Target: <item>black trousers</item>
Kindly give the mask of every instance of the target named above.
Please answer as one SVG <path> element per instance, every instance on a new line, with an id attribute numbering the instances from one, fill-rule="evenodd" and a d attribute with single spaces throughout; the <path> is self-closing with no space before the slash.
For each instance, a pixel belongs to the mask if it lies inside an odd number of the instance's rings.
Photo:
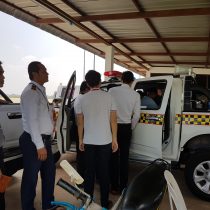
<path id="1" fill-rule="evenodd" d="M 110 164 L 109 166 L 111 155 L 111 144 L 103 145 L 93 145 L 85 144 L 85 176 L 84 191 L 89 194 L 93 197 L 94 189 L 94 185 L 96 173 L 97 171 L 97 178 L 99 179 L 100 189 L 101 202 L 101 206 L 105 208 L 108 208 L 109 188 L 110 178 L 109 180 L 110 174 L 109 175 Z"/>
<path id="2" fill-rule="evenodd" d="M 42 208 L 47 209 L 52 208 L 51 203 L 54 199 L 54 193 L 55 171 L 55 166 L 51 148 L 50 136 L 43 137 L 44 144 L 47 151 L 47 160 L 43 161 L 38 160 L 37 155 L 37 150 L 35 144 L 32 142 L 30 134 L 23 132 L 19 139 L 20 145 L 21 150 L 23 155 L 23 173 L 21 187 L 21 198 L 22 210 L 34 210 L 34 199 L 36 195 L 36 188 L 38 176 L 39 171 L 40 171 L 42 183 Z"/>
<path id="3" fill-rule="evenodd" d="M 4 166 L 3 153 L 3 149 L 4 148 L 0 147 L 0 169 L 2 172 L 3 174 L 4 172 Z M 5 210 L 5 198 L 4 194 L 6 193 L 2 192 L 4 193 L 0 193 L 0 210 Z"/>
<path id="4" fill-rule="evenodd" d="M 77 171 L 80 175 L 81 176 L 84 178 L 85 174 L 85 155 L 83 150 L 82 152 L 79 148 L 79 139 L 78 135 L 77 126 L 74 127 L 76 128 L 71 130 L 75 133 L 70 135 L 72 135 L 71 138 L 74 139 L 75 139 L 76 143 L 76 150 L 77 154 L 76 155 L 77 167 Z"/>
<path id="5" fill-rule="evenodd" d="M 117 190 L 120 188 L 121 192 L 126 186 L 127 188 L 128 176 L 128 164 L 129 152 L 131 137 L 132 135 L 131 124 L 118 124 L 118 130 L 117 137 L 118 145 L 119 149 L 114 153 L 112 153 L 111 162 L 111 187 L 113 190 Z"/>

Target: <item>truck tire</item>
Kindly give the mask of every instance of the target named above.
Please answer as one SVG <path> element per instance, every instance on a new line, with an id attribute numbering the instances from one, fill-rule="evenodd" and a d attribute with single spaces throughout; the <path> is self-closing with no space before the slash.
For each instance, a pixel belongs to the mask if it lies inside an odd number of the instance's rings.
<path id="1" fill-rule="evenodd" d="M 196 154 L 191 155 L 186 165 L 185 172 L 185 176 L 186 182 L 188 186 L 192 192 L 194 194 L 200 198 L 204 200 L 210 201 L 210 151 L 201 151 L 198 153 L 194 153 Z"/>

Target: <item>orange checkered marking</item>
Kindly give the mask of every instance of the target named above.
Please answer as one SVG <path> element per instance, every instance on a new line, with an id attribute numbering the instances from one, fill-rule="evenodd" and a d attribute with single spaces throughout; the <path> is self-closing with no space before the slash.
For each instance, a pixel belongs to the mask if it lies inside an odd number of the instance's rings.
<path id="1" fill-rule="evenodd" d="M 141 116 L 139 122 L 141 123 L 148 124 L 163 125 L 164 119 L 164 115 L 160 114 L 153 114 L 145 113 L 141 113 Z"/>
<path id="2" fill-rule="evenodd" d="M 182 124 L 189 125 L 205 125 L 210 126 L 210 115 L 202 114 L 181 114 L 183 115 L 177 114 L 176 117 L 175 122 L 176 124 L 180 124 L 182 120 Z"/>

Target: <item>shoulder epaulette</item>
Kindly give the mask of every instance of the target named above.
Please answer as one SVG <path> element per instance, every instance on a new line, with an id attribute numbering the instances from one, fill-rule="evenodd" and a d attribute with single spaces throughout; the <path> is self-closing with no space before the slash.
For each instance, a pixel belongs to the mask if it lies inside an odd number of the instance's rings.
<path id="1" fill-rule="evenodd" d="M 36 90 L 37 86 L 36 88 L 36 85 L 32 84 L 31 88 L 32 90 Z"/>

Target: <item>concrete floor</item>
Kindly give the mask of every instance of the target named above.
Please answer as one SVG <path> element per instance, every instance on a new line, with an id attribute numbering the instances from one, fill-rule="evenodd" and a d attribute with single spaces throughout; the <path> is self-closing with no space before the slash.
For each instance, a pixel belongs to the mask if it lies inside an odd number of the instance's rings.
<path id="1" fill-rule="evenodd" d="M 187 187 L 184 181 L 183 172 L 179 170 L 175 170 L 177 171 L 173 171 L 173 173 L 179 185 L 184 197 L 186 204 L 188 210 L 209 210 L 210 208 L 210 202 L 203 201 L 197 198 L 193 195 L 191 193 Z M 21 181 L 22 171 L 18 171 L 14 176 L 12 180 L 12 182 L 8 189 L 6 193 L 6 203 L 7 205 L 6 210 L 21 210 L 20 199 L 20 185 Z M 58 186 L 56 186 L 55 189 L 55 196 L 56 200 L 69 202 L 70 201 L 78 205 L 78 201 Z M 41 210 L 41 187 L 40 181 L 39 181 L 37 189 L 37 194 L 35 202 L 35 206 L 37 210 Z M 135 163 L 131 163 L 130 166 L 130 170 L 131 174 L 130 179 L 141 170 L 143 169 L 143 166 L 139 164 Z M 64 180 L 68 181 L 69 179 L 65 172 L 58 166 L 57 168 L 56 175 L 56 183 L 59 178 L 63 178 Z M 170 208 L 168 198 L 168 194 L 166 193 L 160 207 L 160 210 L 170 210 Z M 62 159 L 66 159 L 72 162 L 73 161 L 75 160 L 75 156 L 71 154 L 67 154 L 62 156 Z M 98 202 L 99 198 L 98 191 L 99 193 L 99 187 L 96 183 L 95 192 L 96 202 Z M 110 195 L 110 199 L 114 202 L 118 199 L 118 196 L 116 196 Z"/>

